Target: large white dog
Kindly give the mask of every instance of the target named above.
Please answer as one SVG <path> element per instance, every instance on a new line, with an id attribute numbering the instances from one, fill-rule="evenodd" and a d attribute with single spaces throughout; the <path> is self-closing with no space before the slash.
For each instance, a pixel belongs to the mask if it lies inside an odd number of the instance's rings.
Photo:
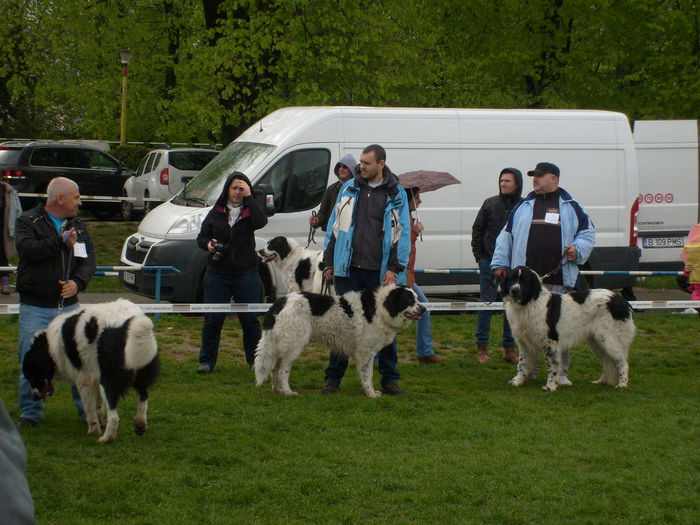
<path id="1" fill-rule="evenodd" d="M 148 391 L 159 374 L 159 361 L 152 321 L 134 304 L 124 299 L 112 302 L 86 306 L 82 309 L 57 316 L 46 329 L 36 333 L 30 349 L 23 359 L 23 373 L 30 383 L 34 399 L 44 399 L 53 393 L 52 382 L 56 374 L 76 384 L 84 405 L 89 435 L 101 435 L 99 407 L 103 404 L 107 408 L 108 416 L 105 431 L 98 441 L 104 443 L 115 440 L 119 421 L 116 404 L 132 385 L 139 395 L 136 415 L 134 420 L 136 434 L 143 434 L 147 427 Z"/>
<path id="2" fill-rule="evenodd" d="M 349 292 L 339 297 L 302 292 L 290 294 L 277 300 L 266 314 L 263 324 L 263 334 L 256 351 L 255 365 L 256 385 L 260 386 L 271 374 L 273 391 L 285 395 L 296 395 L 289 385 L 289 377 L 293 365 L 301 355 L 306 345 L 311 342 L 325 344 L 331 351 L 354 358 L 358 374 L 365 394 L 369 397 L 378 397 L 382 394 L 374 389 L 372 378 L 374 356 L 394 339 L 396 335 L 424 313 L 426 308 L 418 302 L 416 294 L 409 288 L 392 285 L 373 291 Z"/>
<path id="3" fill-rule="evenodd" d="M 521 266 L 511 271 L 504 289 L 504 297 L 506 313 L 520 351 L 517 375 L 509 382 L 518 387 L 536 372 L 539 355 L 544 352 L 547 365 L 547 380 L 543 390 L 556 391 L 561 373 L 561 353 L 585 339 L 593 352 L 603 362 L 603 375 L 595 383 L 612 385 L 622 389 L 628 385 L 628 351 L 636 333 L 630 306 L 622 297 L 609 290 L 602 289 L 582 290 L 563 295 L 552 293 L 542 285 L 539 276 L 529 268 Z"/>
<path id="4" fill-rule="evenodd" d="M 313 250 L 301 247 L 298 242 L 290 238 L 279 236 L 270 240 L 265 248 L 258 251 L 264 262 L 274 264 L 283 276 L 288 292 L 306 291 L 316 293 L 321 293 L 323 284 L 323 252 L 319 250 Z"/>

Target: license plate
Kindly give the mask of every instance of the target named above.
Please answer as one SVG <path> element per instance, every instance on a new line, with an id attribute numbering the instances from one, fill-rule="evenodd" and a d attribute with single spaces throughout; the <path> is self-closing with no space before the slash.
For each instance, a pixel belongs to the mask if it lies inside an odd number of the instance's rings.
<path id="1" fill-rule="evenodd" d="M 683 247 L 685 243 L 685 239 L 681 235 L 676 237 L 645 237 L 643 240 L 643 246 L 646 248 L 672 248 Z"/>
<path id="2" fill-rule="evenodd" d="M 135 285 L 135 274 L 131 272 L 125 271 L 124 271 L 122 275 L 123 279 L 124 282 L 128 284 Z"/>

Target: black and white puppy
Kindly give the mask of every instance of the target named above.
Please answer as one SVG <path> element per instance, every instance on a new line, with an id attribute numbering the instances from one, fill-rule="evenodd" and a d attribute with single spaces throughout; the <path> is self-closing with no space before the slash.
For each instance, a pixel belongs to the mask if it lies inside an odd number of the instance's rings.
<path id="1" fill-rule="evenodd" d="M 533 270 L 521 265 L 511 271 L 504 286 L 503 293 L 506 313 L 520 351 L 517 375 L 509 382 L 518 387 L 536 372 L 539 355 L 544 352 L 547 365 L 547 380 L 543 390 L 556 391 L 561 373 L 561 353 L 585 339 L 593 352 L 603 362 L 603 375 L 595 383 L 612 385 L 621 389 L 628 385 L 628 352 L 635 335 L 635 327 L 630 306 L 622 297 L 606 289 L 581 290 L 563 295 L 552 293 L 542 285 L 540 277 Z"/>
<path id="2" fill-rule="evenodd" d="M 271 374 L 273 391 L 285 395 L 296 395 L 289 385 L 289 377 L 293 364 L 300 358 L 307 344 L 314 342 L 326 345 L 330 351 L 354 358 L 358 374 L 365 394 L 369 397 L 378 397 L 382 394 L 374 389 L 372 378 L 374 356 L 414 320 L 419 319 L 426 309 L 418 300 L 416 294 L 409 288 L 393 285 L 373 291 L 349 292 L 339 297 L 303 292 L 290 294 L 277 300 L 266 314 L 263 324 L 263 335 L 257 347 L 255 362 L 256 386 L 260 386 Z"/>
<path id="3" fill-rule="evenodd" d="M 284 279 L 288 292 L 295 292 L 304 291 L 316 293 L 322 293 L 323 277 L 323 252 L 319 250 L 313 250 L 301 247 L 296 240 L 282 236 L 278 236 L 270 240 L 265 248 L 258 251 L 264 263 L 272 262 Z"/>
<path id="4" fill-rule="evenodd" d="M 44 399 L 53 393 L 52 381 L 57 374 L 76 385 L 85 409 L 89 435 L 101 435 L 101 430 L 99 409 L 102 404 L 107 410 L 107 423 L 104 433 L 97 441 L 104 443 L 113 441 L 116 437 L 119 420 L 116 404 L 131 386 L 137 391 L 139 398 L 134 422 L 136 434 L 143 434 L 147 427 L 148 391 L 157 378 L 159 371 L 159 361 L 152 321 L 135 305 L 123 298 L 113 302 L 89 305 L 77 311 L 59 315 L 48 325 L 47 329 L 37 332 L 23 361 L 23 373 L 31 385 L 34 399 Z"/>

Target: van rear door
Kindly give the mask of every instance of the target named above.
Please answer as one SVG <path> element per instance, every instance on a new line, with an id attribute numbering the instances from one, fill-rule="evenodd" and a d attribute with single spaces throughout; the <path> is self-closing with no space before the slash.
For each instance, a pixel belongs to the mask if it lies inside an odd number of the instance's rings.
<path id="1" fill-rule="evenodd" d="M 640 268 L 659 269 L 681 269 L 680 255 L 682 247 L 686 242 L 689 229 L 698 222 L 699 169 L 698 162 L 698 124 L 696 120 L 636 121 L 634 125 L 634 139 L 637 157 L 639 180 L 638 240 L 641 251 Z"/>

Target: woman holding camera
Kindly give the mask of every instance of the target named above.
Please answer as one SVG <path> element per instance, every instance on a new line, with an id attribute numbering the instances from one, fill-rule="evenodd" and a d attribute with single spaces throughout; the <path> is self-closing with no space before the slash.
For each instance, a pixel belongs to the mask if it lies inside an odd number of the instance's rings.
<path id="1" fill-rule="evenodd" d="M 261 301 L 261 283 L 258 273 L 258 259 L 255 248 L 255 231 L 267 225 L 267 218 L 262 208 L 252 196 L 252 185 L 247 176 L 240 172 L 233 172 L 226 180 L 221 194 L 203 222 L 197 240 L 198 246 L 209 252 L 209 260 L 203 282 L 203 298 L 205 303 L 228 303 L 233 299 L 237 303 L 255 303 Z M 205 317 L 197 373 L 210 373 L 216 365 L 221 331 L 227 313 L 207 313 Z M 243 344 L 247 363 L 252 367 L 257 344 L 261 336 L 260 325 L 256 313 L 239 313 L 238 317 L 243 331 Z"/>

